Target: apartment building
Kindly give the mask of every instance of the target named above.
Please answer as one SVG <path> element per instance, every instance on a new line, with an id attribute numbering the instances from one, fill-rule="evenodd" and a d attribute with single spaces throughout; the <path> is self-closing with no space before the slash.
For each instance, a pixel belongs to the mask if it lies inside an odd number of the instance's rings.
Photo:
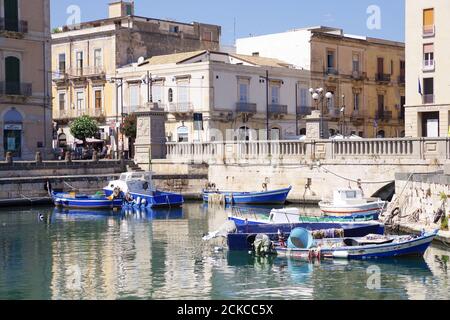
<path id="1" fill-rule="evenodd" d="M 0 127 L 0 158 L 4 157 L 9 151 L 15 159 L 22 160 L 34 159 L 36 152 L 40 151 L 44 157 L 50 157 L 52 145 L 52 130 L 50 100 L 51 84 L 49 73 L 50 67 L 50 9 L 49 0 L 24 1 L 12 0 L 1 0 L 0 5 Z"/>
<path id="2" fill-rule="evenodd" d="M 450 87 L 450 80 L 447 73 L 450 69 L 450 62 L 447 57 L 450 53 L 450 35 L 447 30 L 450 26 L 450 22 L 446 16 L 450 11 L 450 2 L 446 1 L 426 0 L 417 0 L 415 1 L 406 1 L 406 46 L 407 68 L 406 113 L 406 135 L 414 137 L 448 137 L 450 133 L 449 127 L 450 109 L 450 98 L 445 95 Z"/>
<path id="3" fill-rule="evenodd" d="M 353 134 L 368 138 L 379 137 L 397 137 L 404 136 L 405 72 L 405 49 L 403 43 L 385 40 L 345 34 L 342 29 L 318 26 L 281 33 L 238 39 L 236 45 L 238 54 L 258 54 L 273 58 L 277 58 L 292 64 L 298 69 L 311 71 L 312 88 L 323 88 L 325 92 L 333 93 L 333 98 L 325 101 L 325 107 L 320 103 L 314 103 L 311 107 L 321 110 L 328 123 L 331 135 L 338 132 L 348 135 Z"/>
<path id="4" fill-rule="evenodd" d="M 289 64 L 276 59 L 203 50 L 178 54 L 158 56 L 121 68 L 118 73 L 124 80 L 124 97 L 127 110 L 135 110 L 156 104 L 167 112 L 166 137 L 169 142 L 195 142 L 227 140 L 245 140 L 290 139 L 295 137 L 304 121 L 298 118 L 299 112 L 308 113 L 303 107 L 310 106 L 308 89 L 310 85 L 309 72 L 292 68 Z"/>
<path id="5" fill-rule="evenodd" d="M 130 112 L 123 109 L 124 105 L 122 79 L 117 77 L 117 69 L 136 61 L 142 57 L 196 50 L 215 50 L 219 48 L 221 28 L 218 26 L 194 22 L 190 24 L 135 16 L 134 2 L 118 1 L 109 5 L 108 18 L 60 28 L 52 34 L 52 59 L 53 81 L 53 119 L 58 125 L 58 142 L 60 146 L 72 146 L 76 142 L 70 133 L 69 125 L 74 118 L 87 114 L 97 119 L 101 129 L 96 138 L 103 140 L 115 150 L 122 150 L 122 146 L 127 144 L 117 132 L 125 114 Z"/>

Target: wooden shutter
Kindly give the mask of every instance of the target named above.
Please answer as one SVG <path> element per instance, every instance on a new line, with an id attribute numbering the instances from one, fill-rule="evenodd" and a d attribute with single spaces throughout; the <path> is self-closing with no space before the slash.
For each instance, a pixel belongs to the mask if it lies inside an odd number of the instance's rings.
<path id="1" fill-rule="evenodd" d="M 430 26 L 434 25 L 434 9 L 425 9 L 423 12 L 424 22 L 424 26 Z"/>

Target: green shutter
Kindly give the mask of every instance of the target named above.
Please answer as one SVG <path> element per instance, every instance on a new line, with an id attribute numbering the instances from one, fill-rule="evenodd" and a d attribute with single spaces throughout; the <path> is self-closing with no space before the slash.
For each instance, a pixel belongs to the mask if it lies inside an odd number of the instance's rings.
<path id="1" fill-rule="evenodd" d="M 4 9 L 5 25 L 5 29 L 9 31 L 19 31 L 18 26 L 19 22 L 18 15 L 18 0 L 4 0 Z"/>

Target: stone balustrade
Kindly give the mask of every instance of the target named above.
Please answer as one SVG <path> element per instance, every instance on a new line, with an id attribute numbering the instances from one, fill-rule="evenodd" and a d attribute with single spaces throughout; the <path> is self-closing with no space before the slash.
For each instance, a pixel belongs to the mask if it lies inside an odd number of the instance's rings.
<path id="1" fill-rule="evenodd" d="M 296 141 L 291 140 L 283 141 L 247 141 L 243 142 L 233 141 L 197 143 L 167 143 L 167 159 L 177 163 L 237 163 L 250 160 L 259 160 L 263 162 L 272 161 L 298 162 L 304 160 L 343 160 L 347 161 L 356 160 L 395 159 L 418 160 L 433 160 L 441 163 L 450 160 L 450 138 L 403 138 L 401 139 L 370 139 L 318 140 Z"/>

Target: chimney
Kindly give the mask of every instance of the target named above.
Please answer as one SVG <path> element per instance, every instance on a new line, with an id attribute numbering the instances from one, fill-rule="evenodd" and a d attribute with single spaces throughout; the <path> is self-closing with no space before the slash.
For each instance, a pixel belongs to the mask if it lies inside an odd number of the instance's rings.
<path id="1" fill-rule="evenodd" d="M 134 1 L 129 2 L 127 1 L 116 1 L 109 4 L 109 18 L 115 18 L 134 15 Z"/>

